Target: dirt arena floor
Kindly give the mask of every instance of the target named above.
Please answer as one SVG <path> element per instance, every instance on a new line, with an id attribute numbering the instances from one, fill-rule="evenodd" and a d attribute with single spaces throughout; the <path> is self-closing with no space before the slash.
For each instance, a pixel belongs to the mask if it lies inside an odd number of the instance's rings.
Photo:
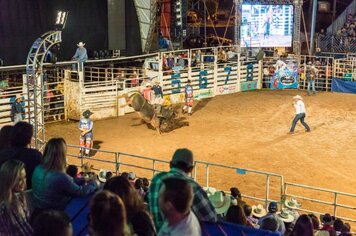
<path id="1" fill-rule="evenodd" d="M 164 160 L 169 160 L 176 149 L 182 147 L 190 148 L 193 152 L 196 160 L 208 161 L 228 166 L 251 169 L 279 174 L 284 176 L 284 182 L 297 183 L 356 194 L 356 96 L 351 94 L 329 93 L 319 93 L 315 96 L 306 96 L 305 91 L 271 91 L 263 90 L 221 96 L 196 102 L 193 116 L 183 116 L 182 121 L 190 124 L 167 133 L 159 134 L 140 123 L 138 116 L 134 113 L 117 118 L 97 121 L 94 124 L 94 134 L 95 146 L 103 150 L 116 151 L 151 157 Z M 210 168 L 210 185 L 227 191 L 232 186 L 238 186 L 242 193 L 259 197 L 263 197 L 266 179 L 253 174 L 238 175 L 235 171 L 221 168 Z M 297 94 L 304 96 L 307 112 L 306 122 L 310 125 L 312 131 L 307 134 L 299 122 L 294 135 L 287 134 L 294 116 L 294 110 L 292 97 Z M 77 128 L 78 123 L 72 121 L 48 125 L 47 130 L 48 137 L 63 136 L 69 144 L 78 144 L 79 132 Z M 317 194 L 323 200 L 333 201 L 333 195 L 329 194 L 310 193 L 300 189 L 291 192 L 315 197 Z M 279 191 L 277 178 L 271 178 L 271 196 L 276 195 Z M 197 171 L 198 180 L 204 185 L 205 170 L 201 164 Z M 355 199 L 340 198 L 344 204 L 356 206 Z M 332 211 L 332 209 L 319 206 L 321 212 Z M 140 164 L 141 162 L 134 159 L 133 163 Z"/>

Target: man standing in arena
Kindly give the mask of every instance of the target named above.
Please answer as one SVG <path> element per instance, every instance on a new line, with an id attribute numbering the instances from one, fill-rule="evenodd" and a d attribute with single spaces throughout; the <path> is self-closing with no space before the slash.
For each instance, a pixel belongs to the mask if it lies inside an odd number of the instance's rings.
<path id="1" fill-rule="evenodd" d="M 81 131 L 80 138 L 80 155 L 88 156 L 89 158 L 90 149 L 88 148 L 92 148 L 93 135 L 92 131 L 93 127 L 93 121 L 89 118 L 93 113 L 88 110 L 87 110 L 83 112 L 83 116 L 80 120 L 79 125 L 79 130 Z"/>
<path id="2" fill-rule="evenodd" d="M 193 89 L 192 85 L 191 87 L 191 82 L 188 78 L 187 83 L 185 86 L 185 106 L 183 108 L 183 113 L 188 112 L 188 115 L 192 115 L 192 108 L 194 100 Z"/>
<path id="3" fill-rule="evenodd" d="M 318 75 L 318 69 L 316 69 L 315 64 L 313 62 L 309 61 L 307 66 L 306 67 L 306 77 L 308 85 L 307 86 L 307 93 L 309 97 L 310 95 L 310 89 L 312 88 L 314 96 L 315 94 L 316 96 L 316 92 L 315 85 L 316 79 Z"/>
<path id="4" fill-rule="evenodd" d="M 88 59 L 86 47 L 85 49 L 84 45 L 85 47 L 85 43 L 81 42 L 80 41 L 77 45 L 78 47 L 75 54 L 72 58 L 72 60 L 74 60 L 78 62 L 79 64 L 79 71 L 82 71 L 84 62 Z M 73 64 L 72 69 L 74 71 L 76 71 L 77 70 L 76 65 L 78 64 Z"/>
<path id="5" fill-rule="evenodd" d="M 289 134 L 293 134 L 294 132 L 295 127 L 298 121 L 300 120 L 303 126 L 305 127 L 306 131 L 306 132 L 310 132 L 310 128 L 304 121 L 305 115 L 306 117 L 306 112 L 305 105 L 301 96 L 299 95 L 297 95 L 292 98 L 295 100 L 294 104 L 293 104 L 296 110 L 295 117 L 292 123 Z"/>

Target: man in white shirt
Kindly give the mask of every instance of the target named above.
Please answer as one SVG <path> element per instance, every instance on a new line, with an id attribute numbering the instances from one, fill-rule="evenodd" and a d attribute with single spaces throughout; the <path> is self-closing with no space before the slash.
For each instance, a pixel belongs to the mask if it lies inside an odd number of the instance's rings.
<path id="1" fill-rule="evenodd" d="M 298 121 L 300 120 L 303 126 L 305 127 L 306 131 L 306 132 L 310 132 L 310 128 L 304 121 L 305 115 L 306 117 L 306 112 L 305 105 L 301 96 L 299 95 L 297 95 L 293 97 L 294 101 L 295 99 L 294 106 L 296 110 L 295 117 L 292 123 L 289 134 L 293 134 L 294 132 L 295 127 Z"/>
<path id="2" fill-rule="evenodd" d="M 163 180 L 163 184 L 160 190 L 159 195 L 159 205 L 165 217 L 165 220 L 161 228 L 158 233 L 158 236 L 183 236 L 181 235 L 200 236 L 201 234 L 201 230 L 199 222 L 197 218 L 191 210 L 191 207 L 193 199 L 193 191 L 191 185 L 185 179 L 179 178 L 174 178 L 170 177 Z"/>

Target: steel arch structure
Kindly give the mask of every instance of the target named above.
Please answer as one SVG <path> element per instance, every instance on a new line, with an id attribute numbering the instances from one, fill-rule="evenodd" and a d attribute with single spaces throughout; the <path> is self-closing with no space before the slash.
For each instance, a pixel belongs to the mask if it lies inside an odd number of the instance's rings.
<path id="1" fill-rule="evenodd" d="M 36 39 L 32 45 L 27 57 L 26 64 L 26 85 L 27 89 L 28 113 L 28 122 L 33 125 L 34 131 L 33 139 L 35 148 L 42 150 L 45 144 L 45 137 L 44 114 L 44 104 L 43 97 L 44 93 L 43 78 L 43 71 L 42 69 L 44 61 L 50 48 L 55 45 L 61 43 L 61 31 L 49 31 L 40 37 Z"/>

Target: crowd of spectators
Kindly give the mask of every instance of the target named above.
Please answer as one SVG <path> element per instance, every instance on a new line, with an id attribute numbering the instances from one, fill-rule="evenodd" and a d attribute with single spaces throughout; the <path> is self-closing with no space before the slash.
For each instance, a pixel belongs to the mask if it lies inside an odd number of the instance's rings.
<path id="1" fill-rule="evenodd" d="M 64 210 L 71 198 L 76 197 L 93 195 L 89 204 L 90 210 L 88 217 L 89 234 L 101 236 L 116 235 L 157 235 L 161 236 L 176 235 L 202 235 L 203 229 L 200 222 L 216 223 L 222 220 L 247 227 L 278 232 L 282 235 L 301 236 L 317 235 L 342 236 L 350 235 L 350 225 L 328 214 L 320 216 L 321 224 L 315 214 L 301 215 L 298 211 L 300 204 L 296 199 L 287 199 L 281 204 L 274 202 L 269 202 L 268 211 L 264 209 L 262 205 L 250 206 L 242 199 L 242 195 L 238 188 L 232 186 L 230 195 L 213 188 L 203 188 L 190 177 L 194 163 L 193 153 L 187 149 L 177 149 L 170 160 L 170 171 L 157 173 L 150 182 L 147 178 L 139 178 L 132 172 L 124 172 L 116 176 L 110 171 L 102 170 L 96 175 L 87 164 L 80 173 L 76 166 L 67 164 L 67 149 L 65 140 L 61 138 L 53 138 L 48 141 L 42 154 L 38 151 L 29 147 L 32 135 L 32 126 L 25 122 L 18 122 L 15 126 L 4 126 L 0 131 L 0 235 L 36 235 L 69 236 L 73 234 L 73 230 L 70 219 Z"/>

